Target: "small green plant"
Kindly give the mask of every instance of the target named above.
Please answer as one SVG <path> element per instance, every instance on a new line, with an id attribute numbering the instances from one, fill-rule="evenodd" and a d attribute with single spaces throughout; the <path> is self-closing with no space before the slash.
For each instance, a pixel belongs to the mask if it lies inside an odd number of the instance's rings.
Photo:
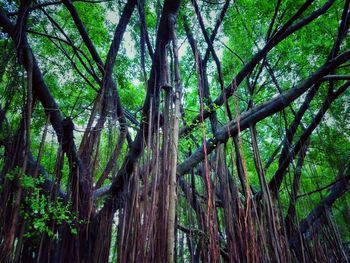
<path id="1" fill-rule="evenodd" d="M 58 198 L 56 200 L 52 200 L 48 194 L 43 192 L 42 188 L 40 186 L 45 180 L 45 178 L 41 176 L 35 178 L 31 176 L 25 175 L 21 179 L 21 186 L 26 192 L 23 204 L 21 208 L 21 213 L 27 224 L 28 230 L 24 237 L 34 237 L 42 234 L 46 234 L 51 238 L 56 238 L 55 234 L 53 231 L 54 227 L 58 227 L 65 223 L 68 224 L 72 234 L 76 236 L 77 230 L 75 227 L 76 217 L 70 210 L 70 204 L 65 204 L 62 199 Z"/>
<path id="2" fill-rule="evenodd" d="M 6 180 L 11 181 L 16 180 L 14 179 L 19 177 L 18 176 L 20 173 L 20 169 L 18 168 L 15 169 L 10 171 L 6 173 L 5 178 Z"/>

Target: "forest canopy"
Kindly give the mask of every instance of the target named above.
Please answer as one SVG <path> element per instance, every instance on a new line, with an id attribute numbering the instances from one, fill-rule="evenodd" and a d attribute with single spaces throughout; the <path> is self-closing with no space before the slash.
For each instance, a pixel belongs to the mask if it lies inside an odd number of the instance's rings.
<path id="1" fill-rule="evenodd" d="M 350 258 L 350 62 L 350 12 L 348 0 L 181 0 L 0 0 L 0 262 L 9 263 L 74 262 L 78 263 L 135 262 L 348 262 Z"/>

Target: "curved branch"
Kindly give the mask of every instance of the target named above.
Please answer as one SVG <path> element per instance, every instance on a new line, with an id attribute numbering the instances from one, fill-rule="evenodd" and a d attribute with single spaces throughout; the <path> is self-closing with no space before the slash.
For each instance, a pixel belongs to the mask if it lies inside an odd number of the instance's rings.
<path id="1" fill-rule="evenodd" d="M 297 87 L 289 90 L 283 94 L 276 97 L 261 105 L 255 107 L 241 114 L 239 125 L 241 131 L 248 128 L 252 124 L 272 115 L 288 106 L 296 99 L 308 90 L 324 76 L 337 67 L 350 59 L 350 51 L 347 51 L 325 64 L 315 73 Z M 219 130 L 218 131 L 213 139 L 207 140 L 206 147 L 208 154 L 212 152 L 220 142 L 225 142 L 231 137 L 236 135 L 238 131 L 238 125 L 236 120 L 233 120 Z M 204 159 L 204 155 L 203 146 L 199 148 L 189 157 L 182 163 L 178 165 L 177 174 L 182 175 L 189 171 L 193 167 Z"/>
<path id="2" fill-rule="evenodd" d="M 288 22 L 279 30 L 271 37 L 264 47 L 253 56 L 249 62 L 245 64 L 245 65 L 235 77 L 232 81 L 230 85 L 221 93 L 219 97 L 214 100 L 213 105 L 220 106 L 224 104 L 225 100 L 231 97 L 237 88 L 250 72 L 251 72 L 261 59 L 263 59 L 268 53 L 270 51 L 282 41 L 292 34 L 313 21 L 320 16 L 326 12 L 333 4 L 336 0 L 330 0 L 326 2 L 323 6 L 313 12 L 308 16 L 302 19 L 298 22 L 293 25 L 292 24 L 305 10 L 306 7 L 310 5 L 312 1 L 307 1 L 308 4 L 304 4 Z M 192 125 L 183 127 L 180 133 L 182 137 L 183 136 L 189 133 L 201 120 L 201 118 L 205 119 L 209 117 L 213 112 L 213 110 L 204 110 L 203 114 L 197 116 L 191 121 Z"/>

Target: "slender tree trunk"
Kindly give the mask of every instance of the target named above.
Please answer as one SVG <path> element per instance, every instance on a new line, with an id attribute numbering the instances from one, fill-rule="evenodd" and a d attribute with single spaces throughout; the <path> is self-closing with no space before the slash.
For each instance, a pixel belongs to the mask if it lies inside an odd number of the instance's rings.
<path id="1" fill-rule="evenodd" d="M 174 97 L 175 103 L 172 119 L 172 124 L 170 144 L 170 157 L 171 163 L 169 183 L 170 184 L 169 191 L 169 210 L 167 232 L 168 230 L 167 241 L 167 262 L 172 263 L 174 262 L 174 246 L 175 234 L 174 236 L 175 228 L 176 205 L 177 195 L 176 190 L 177 182 L 176 184 L 177 158 L 178 148 L 179 130 L 180 108 L 182 89 L 179 67 L 177 41 L 176 37 L 175 28 L 173 28 L 173 48 L 175 71 L 175 85 L 176 85 Z"/>

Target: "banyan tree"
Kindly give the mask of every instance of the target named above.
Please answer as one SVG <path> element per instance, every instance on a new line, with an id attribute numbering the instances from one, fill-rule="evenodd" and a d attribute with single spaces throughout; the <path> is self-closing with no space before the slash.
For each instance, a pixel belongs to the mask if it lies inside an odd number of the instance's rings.
<path id="1" fill-rule="evenodd" d="M 0 0 L 0 262 L 15 263 L 196 262 L 348 262 L 350 258 L 350 98 L 350 13 L 350 0 L 181 0 Z"/>

